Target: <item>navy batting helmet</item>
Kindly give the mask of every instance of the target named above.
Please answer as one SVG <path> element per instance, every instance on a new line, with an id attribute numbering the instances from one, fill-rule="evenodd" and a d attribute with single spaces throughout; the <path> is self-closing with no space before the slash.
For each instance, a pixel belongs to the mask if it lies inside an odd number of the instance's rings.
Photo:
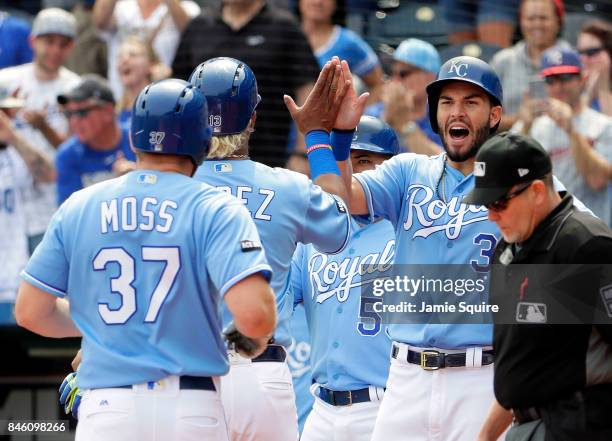
<path id="1" fill-rule="evenodd" d="M 207 99 L 209 112 L 209 122 L 215 136 L 231 135 L 240 133 L 246 129 L 256 107 L 262 98 L 258 95 L 255 75 L 248 65 L 236 59 L 225 57 L 220 57 L 208 60 L 202 63 L 192 72 L 189 81 L 201 91 Z"/>
<path id="2" fill-rule="evenodd" d="M 437 112 L 438 102 L 442 87 L 446 84 L 453 81 L 462 81 L 470 83 L 480 87 L 489 95 L 495 105 L 502 105 L 503 99 L 503 95 L 502 86 L 498 76 L 489 64 L 480 59 L 468 56 L 459 56 L 446 61 L 441 67 L 435 80 L 428 85 L 426 89 L 428 95 L 429 115 L 431 126 L 434 132 L 438 134 L 439 130 L 437 119 Z M 495 132 L 500 124 L 498 124 L 491 129 L 491 133 Z"/>
<path id="3" fill-rule="evenodd" d="M 351 144 L 351 150 L 362 150 L 385 155 L 395 155 L 399 153 L 400 146 L 398 137 L 396 133 L 388 124 L 377 118 L 369 116 L 362 116 L 358 125 Z"/>
<path id="4" fill-rule="evenodd" d="M 187 82 L 179 79 L 167 79 L 147 85 L 140 93 L 134 102 L 130 133 L 131 141 L 134 149 L 145 152 L 189 156 L 196 165 L 202 164 L 209 147 L 211 136 L 211 131 L 208 125 L 208 116 L 206 99 L 199 90 Z"/>

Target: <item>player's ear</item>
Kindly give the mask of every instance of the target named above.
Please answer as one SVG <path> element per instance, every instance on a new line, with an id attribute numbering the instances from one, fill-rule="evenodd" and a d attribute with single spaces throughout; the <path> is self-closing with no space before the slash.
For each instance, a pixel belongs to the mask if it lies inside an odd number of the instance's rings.
<path id="1" fill-rule="evenodd" d="M 495 127 L 501 121 L 502 111 L 502 107 L 498 105 L 491 107 L 490 114 L 489 123 L 491 128 Z"/>

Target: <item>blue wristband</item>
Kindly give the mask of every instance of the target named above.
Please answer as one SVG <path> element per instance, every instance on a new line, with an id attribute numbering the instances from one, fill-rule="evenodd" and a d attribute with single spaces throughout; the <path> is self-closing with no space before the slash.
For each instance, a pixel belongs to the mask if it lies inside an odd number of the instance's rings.
<path id="1" fill-rule="evenodd" d="M 321 174 L 335 174 L 341 177 L 341 174 L 331 149 L 329 134 L 322 130 L 314 130 L 308 133 L 307 133 L 305 138 L 308 155 L 308 159 L 310 168 L 311 178 L 314 182 Z"/>
<path id="2" fill-rule="evenodd" d="M 348 159 L 350 155 L 350 149 L 355 129 L 351 130 L 343 130 L 333 129 L 330 138 L 334 154 L 336 161 L 344 161 Z"/>

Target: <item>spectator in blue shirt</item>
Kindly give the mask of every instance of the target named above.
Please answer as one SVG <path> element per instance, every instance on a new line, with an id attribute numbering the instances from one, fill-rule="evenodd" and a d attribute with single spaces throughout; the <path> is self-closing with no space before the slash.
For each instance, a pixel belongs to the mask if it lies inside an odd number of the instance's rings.
<path id="1" fill-rule="evenodd" d="M 121 127 L 115 115 L 115 100 L 107 81 L 96 75 L 84 75 L 80 83 L 66 94 L 59 95 L 57 99 L 70 123 L 71 132 L 75 134 L 60 146 L 56 158 L 58 204 L 60 204 L 74 192 L 91 185 L 129 171 L 135 158 L 130 148 L 128 127 Z"/>
<path id="2" fill-rule="evenodd" d="M 427 42 L 412 38 L 403 41 L 393 53 L 393 62 L 391 68 L 391 78 L 384 87 L 381 101 L 365 109 L 365 114 L 383 119 L 400 135 L 401 144 L 404 149 L 416 153 L 431 155 L 439 154 L 441 150 L 441 141 L 438 135 L 434 133 L 430 125 L 425 87 L 435 79 L 440 66 L 440 57 L 434 46 Z"/>
<path id="3" fill-rule="evenodd" d="M 28 40 L 30 32 L 30 26 L 26 21 L 11 16 L 5 12 L 0 12 L 0 69 L 23 64 L 31 62 L 33 58 L 33 52 Z"/>

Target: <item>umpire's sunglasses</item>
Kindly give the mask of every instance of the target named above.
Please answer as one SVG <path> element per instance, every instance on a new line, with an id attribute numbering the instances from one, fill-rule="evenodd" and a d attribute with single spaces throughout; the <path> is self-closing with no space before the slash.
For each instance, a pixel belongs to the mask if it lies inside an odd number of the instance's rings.
<path id="1" fill-rule="evenodd" d="M 80 109 L 74 110 L 65 110 L 62 112 L 67 119 L 68 119 L 73 116 L 80 118 L 86 117 L 89 113 L 90 112 L 94 110 L 99 108 L 100 106 L 96 105 Z"/>
<path id="2" fill-rule="evenodd" d="M 484 205 L 487 209 L 492 211 L 497 212 L 505 210 L 508 206 L 510 200 L 518 196 L 531 186 L 534 181 L 530 181 L 520 186 L 514 191 L 508 194 L 501 199 L 491 203 Z"/>
<path id="3" fill-rule="evenodd" d="M 563 74 L 559 74 L 546 76 L 544 79 L 547 85 L 551 85 L 558 81 L 565 83 L 580 77 L 580 74 L 570 73 L 565 73 Z"/>
<path id="4" fill-rule="evenodd" d="M 604 48 L 602 47 L 589 47 L 591 48 L 587 48 L 579 50 L 578 51 L 579 54 L 582 55 L 589 57 L 593 56 L 604 50 Z"/>

